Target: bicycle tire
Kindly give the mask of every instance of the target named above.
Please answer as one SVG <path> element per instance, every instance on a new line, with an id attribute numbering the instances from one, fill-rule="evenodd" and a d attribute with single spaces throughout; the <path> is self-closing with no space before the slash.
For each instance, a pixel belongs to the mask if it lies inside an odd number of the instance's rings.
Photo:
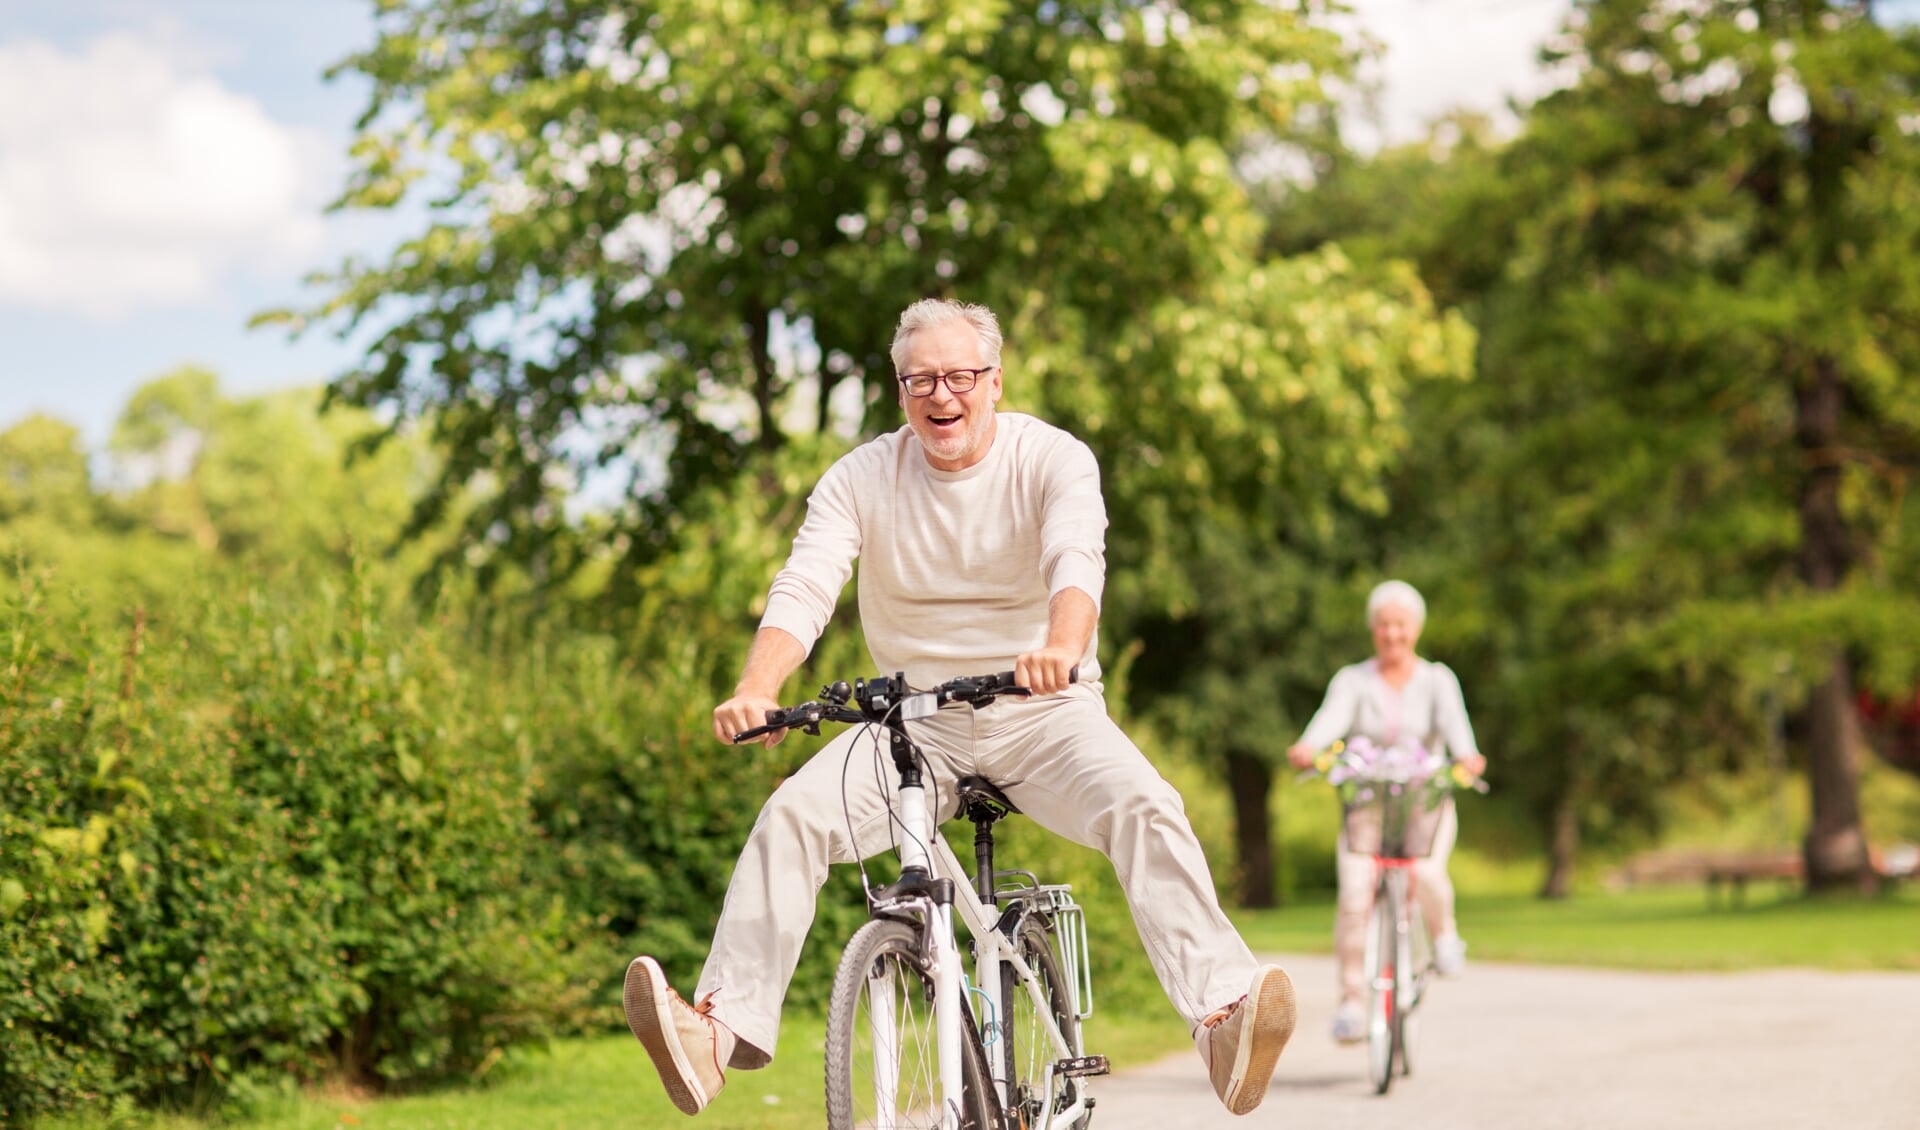
<path id="1" fill-rule="evenodd" d="M 1033 1002 L 1010 964 L 1002 964 L 1002 1001 L 1008 1002 L 1009 1015 L 999 1029 L 1009 1089 L 1007 1108 L 1009 1130 L 1046 1125 L 1045 1116 L 1051 1114 L 1044 1089 L 1046 1068 L 1053 1059 L 1052 1043 L 1043 1035 L 1043 1026 Z M 1018 950 L 1041 984 L 1051 1012 L 1074 1057 L 1083 1054 L 1071 996 L 1053 949 L 1051 930 L 1032 917 L 1024 919 L 1018 931 Z M 1061 1105 L 1071 1105 L 1076 1093 L 1074 1081 L 1066 1080 L 1061 1092 Z M 1088 1124 L 1084 1117 L 1073 1124 L 1075 1130 Z"/>
<path id="2" fill-rule="evenodd" d="M 1423 916 L 1417 899 L 1409 898 L 1407 908 L 1408 927 L 1406 933 L 1410 991 L 1403 999 L 1399 1061 L 1399 1068 L 1401 1076 L 1411 1076 L 1418 1042 L 1419 1008 L 1432 981 L 1433 971 L 1432 956 Z"/>
<path id="3" fill-rule="evenodd" d="M 876 919 L 856 932 L 843 953 L 829 1000 L 825 1073 L 829 1130 L 861 1130 L 879 1124 L 877 1109 L 889 1105 L 894 1109 L 885 1124 L 900 1130 L 937 1130 L 942 1125 L 933 975 L 922 959 L 918 930 L 906 923 Z M 959 1125 L 965 1130 L 997 1130 L 1000 1125 L 984 1053 L 965 1001 L 960 1000 L 962 1088 Z M 875 1045 L 873 991 L 877 986 L 885 992 L 896 1055 L 886 1060 Z"/>
<path id="4" fill-rule="evenodd" d="M 1418 1002 L 1412 940 L 1414 925 L 1410 908 L 1403 904 L 1395 920 L 1396 950 L 1394 985 L 1394 1067 L 1400 1075 L 1409 1075 L 1411 1071 L 1409 1040 L 1409 1023 L 1413 1008 Z"/>
<path id="5" fill-rule="evenodd" d="M 1391 1087 L 1400 1033 L 1395 965 L 1398 954 L 1397 905 L 1399 895 L 1389 876 L 1382 876 L 1369 917 L 1366 974 L 1368 989 L 1367 1035 L 1369 1076 L 1377 1094 L 1385 1095 Z"/>

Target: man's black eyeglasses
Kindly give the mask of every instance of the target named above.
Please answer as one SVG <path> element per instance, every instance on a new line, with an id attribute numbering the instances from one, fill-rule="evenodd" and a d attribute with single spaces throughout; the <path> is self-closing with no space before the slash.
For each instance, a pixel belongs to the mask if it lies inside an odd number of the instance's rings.
<path id="1" fill-rule="evenodd" d="M 943 374 L 929 373 L 906 374 L 898 378 L 908 395 L 917 398 L 930 396 L 939 382 L 944 381 L 953 394 L 962 394 L 971 390 L 981 375 L 994 370 L 998 366 L 988 366 L 975 369 L 957 369 Z"/>

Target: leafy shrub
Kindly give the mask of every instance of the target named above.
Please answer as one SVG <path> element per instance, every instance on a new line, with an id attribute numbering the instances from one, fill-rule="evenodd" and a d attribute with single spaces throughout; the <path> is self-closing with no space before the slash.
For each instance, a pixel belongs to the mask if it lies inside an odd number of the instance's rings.
<path id="1" fill-rule="evenodd" d="M 220 1104 L 251 1076 L 283 1072 L 304 1078 L 340 1073 L 379 1085 L 412 1084 L 483 1071 L 507 1048 L 576 1022 L 580 1000 L 569 952 L 576 925 L 552 891 L 533 881 L 543 849 L 531 817 L 533 776 L 501 758 L 489 716 L 469 708 L 481 696 L 427 633 L 385 621 L 364 584 L 339 599 L 249 594 L 230 610 L 207 597 L 199 620 L 131 639 L 119 657 L 79 626 L 54 623 L 33 583 L 0 602 L 8 658 L 0 717 L 0 1114 L 0 1120 L 105 1100 Z"/>
<path id="2" fill-rule="evenodd" d="M 111 722 L 119 707 L 110 692 L 111 666 L 100 663 L 88 638 L 65 647 L 50 622 L 40 587 L 28 585 L 0 599 L 0 642 L 5 648 L 5 669 L 0 674 L 0 1124 L 37 1112 L 105 1098 L 124 1090 L 120 1058 L 140 1007 L 141 988 L 127 976 L 113 948 L 116 899 L 130 890 L 133 859 L 122 845 L 138 841 L 145 831 L 139 783 L 124 776 Z"/>

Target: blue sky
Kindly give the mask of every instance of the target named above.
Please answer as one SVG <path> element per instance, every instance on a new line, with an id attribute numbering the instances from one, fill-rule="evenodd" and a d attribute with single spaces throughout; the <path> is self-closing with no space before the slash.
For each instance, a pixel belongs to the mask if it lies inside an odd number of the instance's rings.
<path id="1" fill-rule="evenodd" d="M 420 216 L 327 216 L 323 209 L 344 183 L 353 120 L 365 105 L 367 85 L 350 77 L 325 82 L 325 69 L 373 41 L 370 0 L 0 0 L 0 387 L 0 430 L 38 410 L 78 424 L 91 447 L 103 443 L 129 394 L 142 383 L 186 363 L 212 368 L 230 393 L 322 382 L 351 364 L 349 346 L 317 332 L 294 342 L 276 328 L 247 329 L 253 313 L 316 298 L 301 279 L 354 253 L 377 254 L 421 223 Z M 1384 44 L 1380 126 L 1389 137 L 1413 136 L 1421 122 L 1458 103 L 1490 108 L 1533 83 L 1533 50 L 1566 10 L 1566 0 L 1356 0 L 1357 24 Z"/>

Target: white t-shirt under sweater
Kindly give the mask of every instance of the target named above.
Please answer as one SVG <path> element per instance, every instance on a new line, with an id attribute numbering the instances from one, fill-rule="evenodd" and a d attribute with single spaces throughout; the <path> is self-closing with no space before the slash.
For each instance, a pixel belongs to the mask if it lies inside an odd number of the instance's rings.
<path id="1" fill-rule="evenodd" d="M 812 651 L 858 558 L 858 604 L 868 647 L 879 674 L 905 672 L 911 686 L 925 687 L 953 677 L 1010 670 L 1019 655 L 1045 646 L 1051 597 L 1067 587 L 1080 588 L 1099 607 L 1104 581 L 1104 534 L 1107 523 L 1096 460 L 1085 444 L 1064 431 L 1023 413 L 998 413 L 992 444 L 983 460 L 958 472 L 932 468 L 917 437 L 906 426 L 863 445 L 835 462 L 816 485 L 787 563 L 772 583 L 760 627 L 780 628 Z M 1097 680 L 1096 636 L 1080 660 L 1081 680 Z"/>
<path id="2" fill-rule="evenodd" d="M 1416 741 L 1431 752 L 1443 750 L 1455 760 L 1478 752 L 1458 679 L 1446 665 L 1416 658 L 1413 675 L 1401 689 L 1393 689 L 1379 673 L 1375 659 L 1342 667 L 1331 680 L 1323 702 L 1299 740 L 1314 750 L 1324 749 L 1334 741 L 1363 736 L 1381 746 L 1390 745 L 1404 738 Z"/>

